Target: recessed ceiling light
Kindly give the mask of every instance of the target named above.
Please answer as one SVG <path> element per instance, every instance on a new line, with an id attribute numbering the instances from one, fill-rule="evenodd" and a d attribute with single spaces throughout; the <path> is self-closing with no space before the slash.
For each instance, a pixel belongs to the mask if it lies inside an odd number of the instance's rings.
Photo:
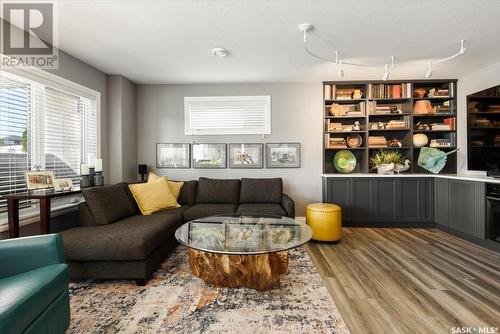
<path id="1" fill-rule="evenodd" d="M 226 49 L 222 48 L 215 48 L 211 51 L 214 56 L 219 57 L 224 57 L 228 55 L 228 51 Z"/>

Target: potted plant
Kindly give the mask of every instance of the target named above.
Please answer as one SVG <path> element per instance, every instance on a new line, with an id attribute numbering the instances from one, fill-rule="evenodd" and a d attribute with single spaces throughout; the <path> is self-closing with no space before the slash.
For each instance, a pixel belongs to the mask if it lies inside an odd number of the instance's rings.
<path id="1" fill-rule="evenodd" d="M 378 174 L 394 174 L 395 170 L 397 173 L 408 170 L 410 161 L 403 156 L 398 150 L 381 150 L 374 154 L 370 158 L 370 163 L 371 169 L 376 169 Z"/>

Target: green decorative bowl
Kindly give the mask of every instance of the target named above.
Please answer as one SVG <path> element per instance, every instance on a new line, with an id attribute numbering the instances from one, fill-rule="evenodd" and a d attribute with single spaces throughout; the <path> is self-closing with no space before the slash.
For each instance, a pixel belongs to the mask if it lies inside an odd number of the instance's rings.
<path id="1" fill-rule="evenodd" d="M 336 153 L 333 160 L 333 163 L 336 170 L 341 173 L 351 173 L 355 168 L 357 163 L 356 158 L 352 152 L 348 150 L 341 150 Z"/>

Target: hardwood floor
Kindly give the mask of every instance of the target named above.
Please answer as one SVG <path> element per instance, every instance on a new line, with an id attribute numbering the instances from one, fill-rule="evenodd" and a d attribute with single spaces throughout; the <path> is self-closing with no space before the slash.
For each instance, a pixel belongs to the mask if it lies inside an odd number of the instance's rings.
<path id="1" fill-rule="evenodd" d="M 500 333 L 500 255 L 438 230 L 434 229 L 364 228 L 344 228 L 341 242 L 336 244 L 310 242 L 307 247 L 310 255 L 348 326 L 352 333 L 452 333 L 452 327 L 488 327 L 499 328 L 494 333 Z"/>

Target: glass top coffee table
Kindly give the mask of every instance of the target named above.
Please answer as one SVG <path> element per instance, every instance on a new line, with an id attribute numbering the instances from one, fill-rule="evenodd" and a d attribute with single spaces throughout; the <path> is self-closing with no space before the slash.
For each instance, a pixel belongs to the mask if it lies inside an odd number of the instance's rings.
<path id="1" fill-rule="evenodd" d="M 286 272 L 288 268 L 288 250 L 298 247 L 308 242 L 313 237 L 310 227 L 291 218 L 285 217 L 261 215 L 246 215 L 230 214 L 203 218 L 186 223 L 177 229 L 175 235 L 178 241 L 188 247 L 189 261 L 192 274 L 216 286 L 233 287 L 247 287 L 262 290 L 267 289 L 279 280 L 279 275 Z"/>

